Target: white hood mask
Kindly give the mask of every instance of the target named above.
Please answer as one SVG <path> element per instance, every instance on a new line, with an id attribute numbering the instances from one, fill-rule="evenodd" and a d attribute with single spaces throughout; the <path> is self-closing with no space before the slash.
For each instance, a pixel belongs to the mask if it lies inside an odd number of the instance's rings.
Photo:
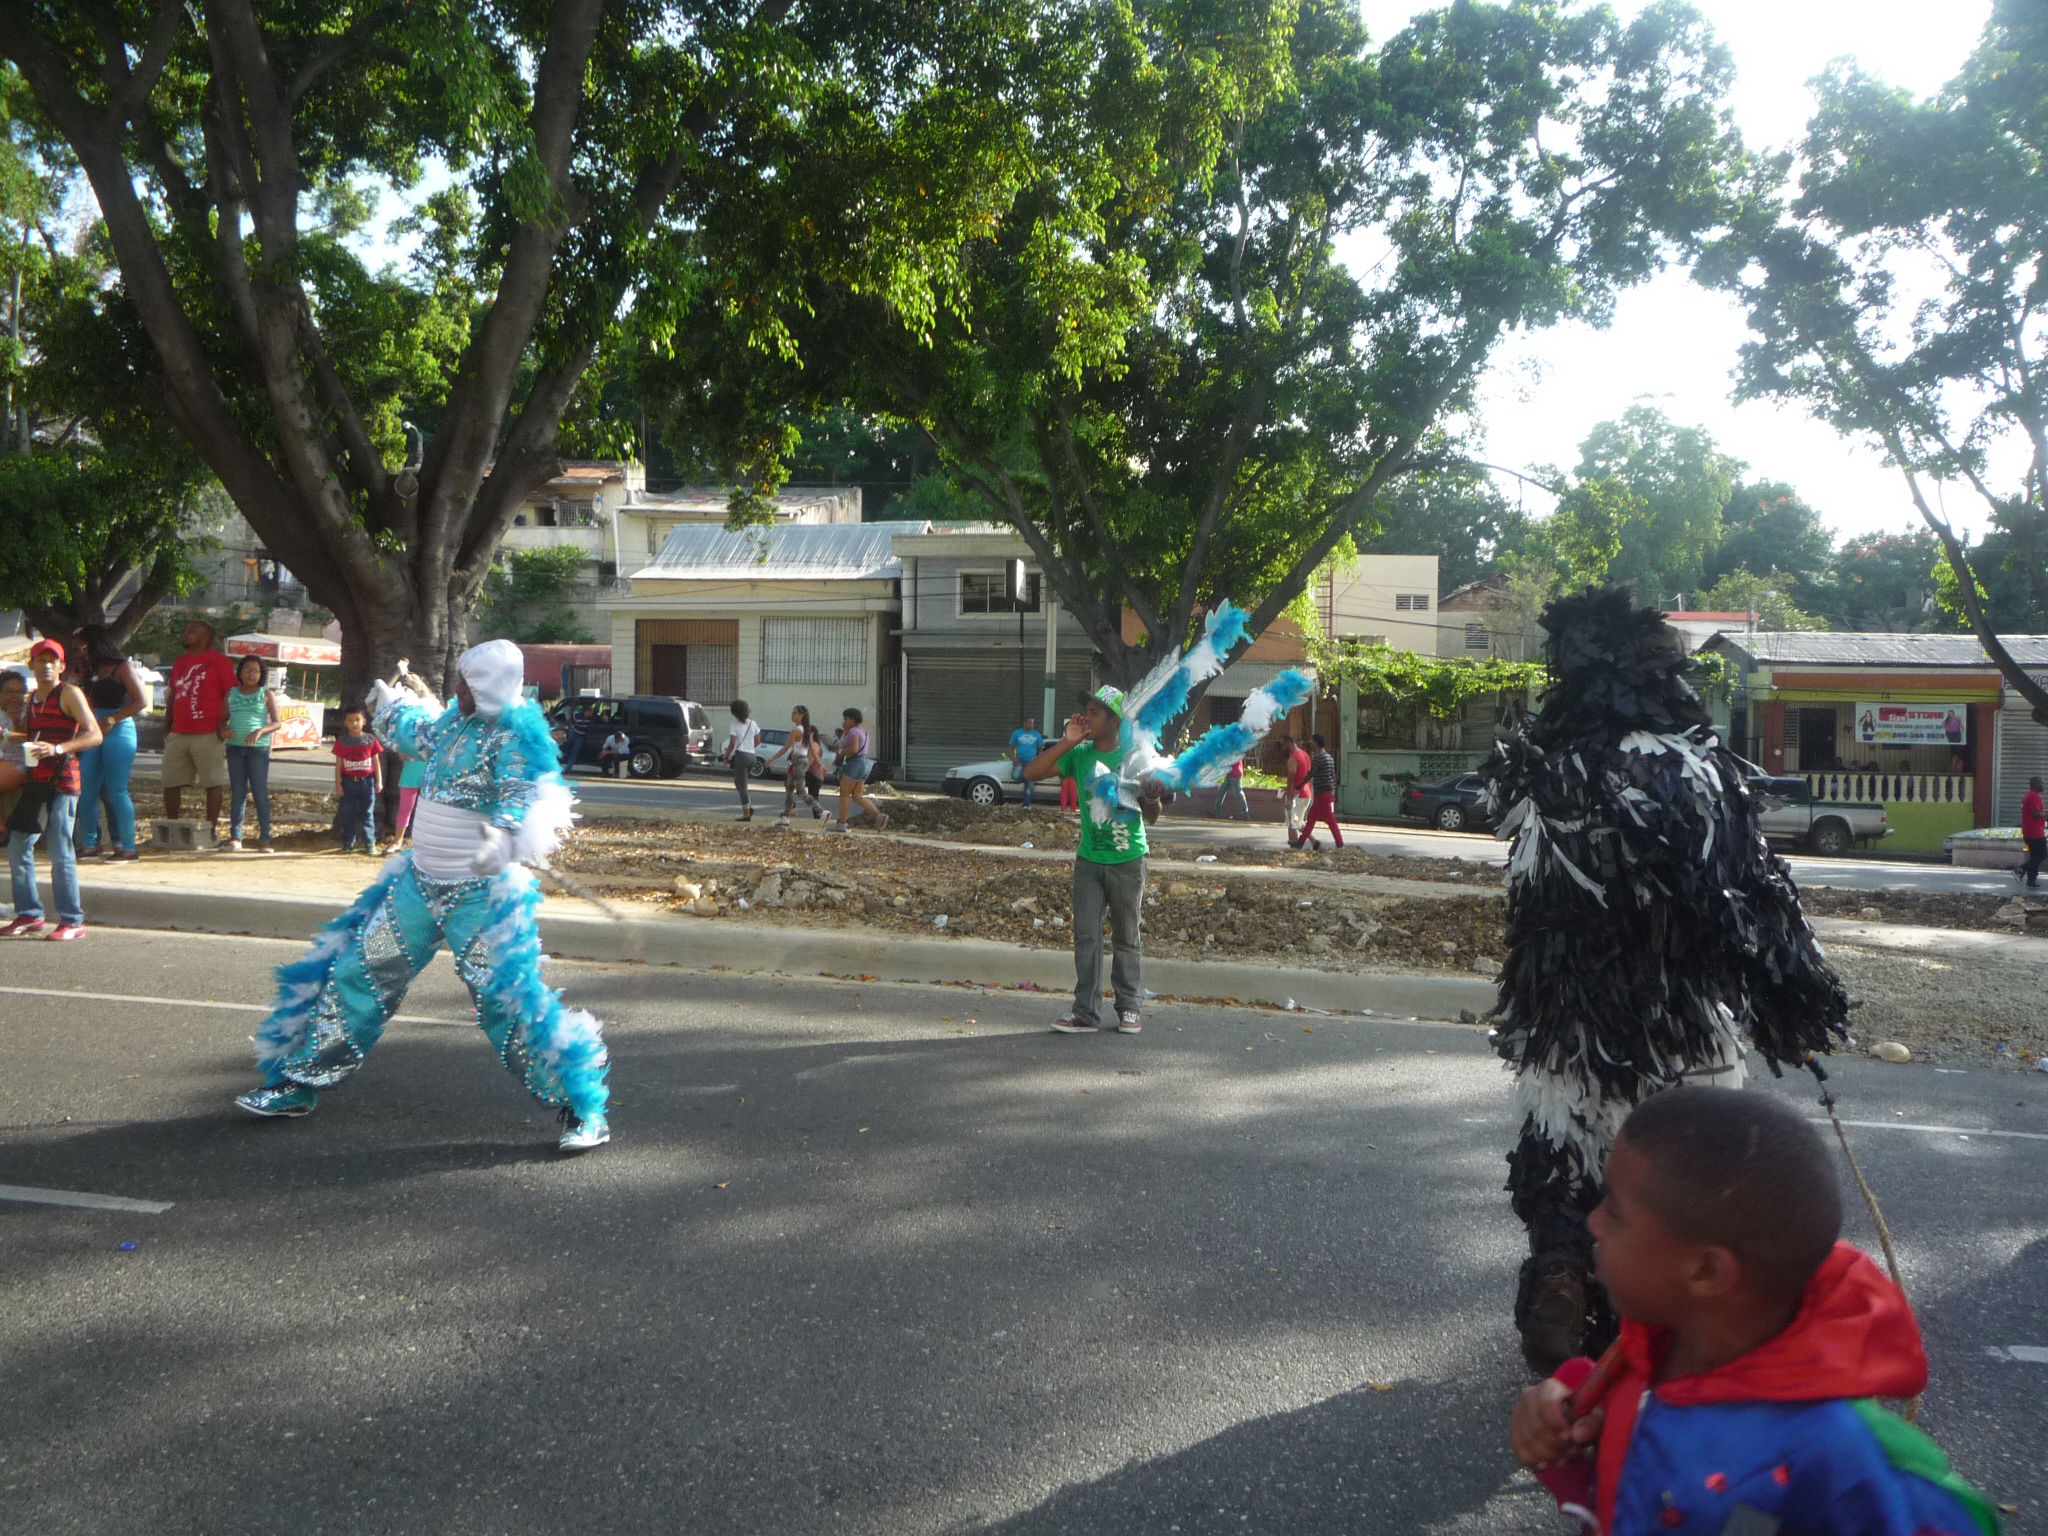
<path id="1" fill-rule="evenodd" d="M 509 640 L 497 639 L 478 645 L 464 652 L 457 661 L 458 671 L 477 700 L 478 713 L 494 718 L 521 699 L 524 680 L 524 659 L 519 647 Z"/>

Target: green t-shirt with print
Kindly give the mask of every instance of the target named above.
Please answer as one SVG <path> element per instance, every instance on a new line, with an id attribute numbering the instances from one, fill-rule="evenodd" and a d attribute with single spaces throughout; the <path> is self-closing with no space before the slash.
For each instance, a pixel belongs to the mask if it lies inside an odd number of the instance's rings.
<path id="1" fill-rule="evenodd" d="M 1089 786 L 1094 768 L 1098 761 L 1113 772 L 1122 762 L 1122 748 L 1104 752 L 1085 741 L 1069 749 L 1058 761 L 1057 774 L 1077 780 L 1082 800 L 1080 840 L 1077 852 L 1080 858 L 1100 864 L 1118 864 L 1146 857 L 1148 848 L 1143 817 L 1118 807 L 1109 822 L 1098 820 Z"/>

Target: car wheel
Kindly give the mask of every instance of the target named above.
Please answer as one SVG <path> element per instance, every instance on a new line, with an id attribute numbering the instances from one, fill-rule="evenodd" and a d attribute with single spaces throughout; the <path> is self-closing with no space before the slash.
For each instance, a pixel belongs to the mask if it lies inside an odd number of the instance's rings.
<path id="1" fill-rule="evenodd" d="M 1439 807 L 1433 818 L 1434 825 L 1441 830 L 1453 832 L 1464 830 L 1468 824 L 1468 818 L 1464 807 L 1454 803 L 1448 803 Z"/>
<path id="2" fill-rule="evenodd" d="M 661 776 L 665 765 L 658 749 L 646 746 L 635 746 L 627 761 L 628 774 L 634 779 L 647 779 Z"/>
<path id="3" fill-rule="evenodd" d="M 760 779 L 766 777 L 766 761 L 757 753 L 748 771 L 751 778 Z"/>
<path id="4" fill-rule="evenodd" d="M 1839 820 L 1831 819 L 1820 823 L 1811 830 L 1808 841 L 1811 852 L 1826 856 L 1838 856 L 1848 851 L 1852 841 L 1849 828 Z"/>
<path id="5" fill-rule="evenodd" d="M 977 777 L 966 786 L 964 798 L 972 804 L 985 807 L 1001 805 L 1005 799 L 1002 788 L 993 778 Z"/>

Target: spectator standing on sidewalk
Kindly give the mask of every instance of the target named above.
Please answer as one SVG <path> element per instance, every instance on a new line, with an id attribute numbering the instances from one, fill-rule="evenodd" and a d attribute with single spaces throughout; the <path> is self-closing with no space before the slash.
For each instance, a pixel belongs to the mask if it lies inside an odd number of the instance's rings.
<path id="1" fill-rule="evenodd" d="M 64 681 L 65 651 L 59 642 L 46 638 L 36 641 L 29 654 L 34 683 L 27 696 L 25 729 L 8 735 L 23 742 L 28 777 L 7 820 L 9 864 L 15 917 L 2 932 L 10 937 L 44 934 L 54 941 L 74 940 L 85 934 L 73 837 L 80 783 L 79 753 L 101 744 L 102 732 L 82 689 Z M 53 930 L 45 921 L 37 886 L 34 854 L 39 841 L 47 845 L 58 924 Z"/>
<path id="2" fill-rule="evenodd" d="M 1331 833 L 1334 847 L 1339 848 L 1345 846 L 1336 817 L 1336 799 L 1338 788 L 1338 770 L 1335 758 L 1328 750 L 1326 738 L 1319 733 L 1310 738 L 1314 749 L 1310 760 L 1312 801 L 1302 830 L 1302 844 L 1308 851 L 1315 851 L 1319 848 L 1312 831 L 1319 821 L 1326 823 Z"/>
<path id="3" fill-rule="evenodd" d="M 1311 803 L 1312 763 L 1309 754 L 1289 731 L 1280 738 L 1284 755 L 1282 769 L 1286 784 L 1285 792 L 1289 849 L 1304 848 L 1306 840 L 1306 824 Z"/>
<path id="4" fill-rule="evenodd" d="M 25 738 L 29 679 L 21 671 L 0 671 L 0 825 L 10 815 L 27 781 L 28 776 L 24 742 Z"/>
<path id="5" fill-rule="evenodd" d="M 81 685 L 101 727 L 103 743 L 80 754 L 81 791 L 76 837 L 79 859 L 110 855 L 119 861 L 137 858 L 136 818 L 130 785 L 137 748 L 137 718 L 147 710 L 148 700 L 134 665 L 98 626 L 87 626 L 83 634 Z M 103 844 L 100 834 L 100 810 L 104 802 L 109 835 Z"/>
<path id="6" fill-rule="evenodd" d="M 891 820 L 866 793 L 866 783 L 875 766 L 869 753 L 870 740 L 864 726 L 862 712 L 855 707 L 843 711 L 841 732 L 835 743 L 838 760 L 840 787 L 840 811 L 832 830 L 850 833 L 849 802 L 856 802 L 874 818 L 876 830 L 885 830 Z"/>
<path id="7" fill-rule="evenodd" d="M 228 733 L 226 751 L 230 785 L 228 851 L 241 851 L 245 812 L 249 801 L 254 799 L 258 826 L 258 848 L 264 852 L 275 852 L 268 785 L 272 736 L 281 728 L 282 721 L 275 692 L 265 687 L 266 667 L 260 657 L 243 656 L 236 665 L 236 686 L 226 698 Z"/>
<path id="8" fill-rule="evenodd" d="M 725 757 L 732 769 L 734 785 L 741 805 L 740 822 L 751 821 L 753 814 L 750 792 L 750 782 L 754 768 L 759 759 L 760 726 L 751 719 L 750 706 L 743 700 L 733 700 L 729 707 L 733 720 L 725 751 Z"/>
<path id="9" fill-rule="evenodd" d="M 192 785 L 204 790 L 209 833 L 217 835 L 228 774 L 225 747 L 226 696 L 235 685 L 234 663 L 217 648 L 214 628 L 201 618 L 189 619 L 182 630 L 183 653 L 173 661 L 170 683 L 168 725 L 162 763 L 165 817 L 180 820 L 183 789 Z"/>
<path id="10" fill-rule="evenodd" d="M 367 732 L 365 712 L 360 708 L 350 708 L 344 715 L 342 729 L 332 750 L 335 758 L 336 790 L 339 805 L 337 821 L 343 853 L 360 850 L 374 856 L 377 851 L 375 816 L 378 776 L 383 747 L 376 737 Z"/>
<path id="11" fill-rule="evenodd" d="M 1034 805 L 1032 781 L 1024 776 L 1023 769 L 1044 750 L 1046 739 L 1043 733 L 1037 730 L 1034 717 L 1027 717 L 1021 728 L 1013 732 L 1009 740 L 1009 752 L 1013 765 L 1013 777 L 1022 783 L 1022 803 L 1027 807 Z"/>
<path id="12" fill-rule="evenodd" d="M 1073 1010 L 1051 1026 L 1058 1033 L 1086 1033 L 1098 1029 L 1104 953 L 1103 926 L 1107 915 L 1113 956 L 1110 973 L 1119 1033 L 1134 1034 L 1141 1032 L 1141 913 L 1148 846 L 1143 816 L 1112 803 L 1105 817 L 1092 797 L 1081 816 L 1080 838 L 1072 878 L 1072 917 L 1077 981 Z M 1059 774 L 1087 787 L 1098 764 L 1113 772 L 1122 764 L 1121 728 L 1124 697 L 1120 690 L 1105 685 L 1067 723 L 1063 737 L 1044 749 L 1025 771 L 1033 781 Z"/>
<path id="13" fill-rule="evenodd" d="M 2028 889 L 2037 888 L 2039 873 L 2044 861 L 2048 859 L 2048 805 L 2044 805 L 2042 777 L 2032 777 L 2021 805 L 2021 830 L 2027 854 L 2021 877 Z"/>
<path id="14" fill-rule="evenodd" d="M 1218 818 L 1233 799 L 1237 808 L 1237 818 L 1247 822 L 1251 819 L 1244 787 L 1244 764 L 1242 758 L 1233 761 L 1226 771 L 1208 815 L 1213 819 Z"/>

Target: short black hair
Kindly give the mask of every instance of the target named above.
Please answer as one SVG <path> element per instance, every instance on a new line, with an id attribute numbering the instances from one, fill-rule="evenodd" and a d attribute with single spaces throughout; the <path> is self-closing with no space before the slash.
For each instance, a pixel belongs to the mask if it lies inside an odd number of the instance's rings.
<path id="1" fill-rule="evenodd" d="M 842 711 L 842 718 L 853 721 L 856 725 L 863 723 L 862 711 L 857 708 L 849 707 Z"/>
<path id="2" fill-rule="evenodd" d="M 1645 1197 L 1655 1216 L 1681 1241 L 1723 1246 L 1735 1254 L 1749 1283 L 1773 1301 L 1797 1297 L 1832 1250 L 1840 1234 L 1842 1210 L 1836 1171 L 1819 1134 L 1793 1107 L 1766 1092 L 1683 1085 L 1657 1094 L 1636 1106 L 1619 1133 L 1652 1167 Z"/>
<path id="3" fill-rule="evenodd" d="M 1319 748 L 1327 748 L 1327 740 L 1325 735 L 1319 733 L 1310 737 L 1313 744 Z"/>
<path id="4" fill-rule="evenodd" d="M 729 711 L 737 722 L 747 722 L 750 718 L 750 707 L 745 700 L 733 700 L 729 706 Z"/>

